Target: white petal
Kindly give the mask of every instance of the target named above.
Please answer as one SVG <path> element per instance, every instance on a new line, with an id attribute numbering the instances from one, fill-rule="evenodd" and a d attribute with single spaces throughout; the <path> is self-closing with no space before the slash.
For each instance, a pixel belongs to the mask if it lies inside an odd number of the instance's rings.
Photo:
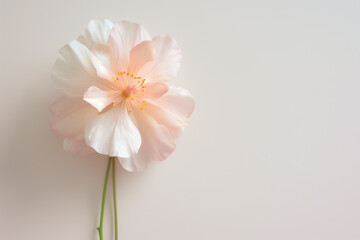
<path id="1" fill-rule="evenodd" d="M 53 114 L 53 121 L 51 127 L 56 133 L 65 138 L 82 139 L 84 138 L 84 132 L 86 123 L 92 118 L 98 114 L 97 110 L 80 98 L 73 98 L 63 97 L 53 103 L 50 109 Z"/>
<path id="2" fill-rule="evenodd" d="M 139 72 L 139 76 L 144 76 L 152 82 L 168 81 L 174 79 L 178 70 L 180 66 L 180 61 L 182 57 L 181 51 L 176 42 L 171 36 L 165 35 L 161 35 L 156 37 L 152 40 L 154 44 L 155 48 L 155 57 L 154 61 L 146 63 L 143 68 Z"/>
<path id="3" fill-rule="evenodd" d="M 59 55 L 54 65 L 52 73 L 52 78 L 56 86 L 58 87 L 66 93 L 71 96 L 78 97 L 82 97 L 83 94 L 90 86 L 98 84 L 96 69 L 94 67 L 91 60 L 90 54 L 90 50 L 86 47 L 77 41 L 73 41 L 65 46 L 59 51 Z"/>
<path id="4" fill-rule="evenodd" d="M 84 139 L 78 140 L 65 138 L 64 141 L 63 146 L 64 144 L 64 150 L 71 153 L 79 155 L 87 155 L 87 154 L 95 152 L 95 150 L 86 144 Z"/>
<path id="5" fill-rule="evenodd" d="M 106 107 L 110 104 L 112 103 L 113 99 L 109 94 L 109 91 L 104 91 L 94 86 L 91 86 L 85 93 L 83 99 L 87 102 L 91 104 L 93 106 L 100 112 Z"/>
<path id="6" fill-rule="evenodd" d="M 91 52 L 91 59 L 94 66 L 96 68 L 97 74 L 99 77 L 110 80 L 115 80 L 113 79 L 116 75 L 116 71 L 115 64 L 116 66 L 116 61 L 113 50 L 109 44 L 96 44 L 93 48 Z"/>
<path id="7" fill-rule="evenodd" d="M 108 42 L 116 51 L 116 56 L 118 61 L 118 65 L 117 67 L 121 70 L 127 70 L 129 65 L 130 51 L 138 44 L 144 41 L 151 40 L 151 37 L 144 27 L 138 24 L 126 21 L 122 21 L 115 24 L 111 31 L 109 37 Z"/>
<path id="8" fill-rule="evenodd" d="M 95 119 L 87 124 L 85 132 L 85 139 L 87 144 L 93 148 L 99 153 L 105 155 L 122 157 L 127 158 L 138 152 L 141 144 L 141 137 L 139 132 L 132 121 L 128 113 L 127 108 L 122 104 L 120 104 L 107 111 L 98 115 Z"/>
<path id="9" fill-rule="evenodd" d="M 131 157 L 127 158 L 120 157 L 119 160 L 123 167 L 125 169 L 132 172 L 142 171 L 151 161 L 161 161 L 165 159 L 176 149 L 175 140 L 169 131 L 165 126 L 160 124 L 152 117 L 146 112 L 135 109 L 134 112 L 139 130 L 141 134 L 142 142 L 139 152 Z"/>
<path id="10" fill-rule="evenodd" d="M 107 43 L 110 31 L 114 25 L 112 22 L 107 19 L 94 19 L 89 22 L 87 29 L 78 37 L 77 41 L 81 43 L 87 47 L 91 50 L 95 44 L 102 43 Z"/>

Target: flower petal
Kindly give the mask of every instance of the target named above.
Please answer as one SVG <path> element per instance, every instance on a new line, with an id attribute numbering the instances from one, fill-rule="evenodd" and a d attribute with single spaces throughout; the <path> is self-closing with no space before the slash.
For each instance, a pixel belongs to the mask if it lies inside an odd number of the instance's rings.
<path id="1" fill-rule="evenodd" d="M 77 41 L 81 43 L 89 49 L 91 50 L 95 44 L 102 43 L 107 43 L 110 31 L 114 25 L 110 20 L 106 19 L 94 19 L 89 22 L 87 29 L 78 37 Z"/>
<path id="2" fill-rule="evenodd" d="M 154 118 L 144 111 L 139 110 L 135 108 L 134 113 L 137 122 L 137 126 L 141 134 L 142 142 L 141 146 L 138 153 L 133 155 L 127 158 L 119 157 L 119 160 L 123 167 L 125 169 L 132 172 L 142 171 L 146 167 L 149 162 L 154 161 L 161 161 L 165 159 L 176 149 L 175 140 L 171 135 L 168 129 L 164 126 L 158 123 Z"/>
<path id="3" fill-rule="evenodd" d="M 80 98 L 74 98 L 62 97 L 52 104 L 50 109 L 53 114 L 53 121 L 51 127 L 56 133 L 65 138 L 82 139 L 84 138 L 84 131 L 86 122 L 97 115 L 97 110 Z"/>
<path id="4" fill-rule="evenodd" d="M 151 83 L 146 85 L 146 90 L 144 93 L 144 97 L 147 98 L 154 99 L 158 98 L 162 96 L 168 91 L 169 87 L 165 84 L 159 82 L 157 83 Z"/>
<path id="5" fill-rule="evenodd" d="M 143 41 L 134 47 L 130 52 L 130 64 L 128 70 L 128 72 L 138 72 L 139 69 L 145 64 L 150 61 L 154 61 L 155 52 L 154 45 L 152 41 Z"/>
<path id="6" fill-rule="evenodd" d="M 194 99 L 188 91 L 182 88 L 178 87 L 170 87 L 168 92 L 158 99 L 154 100 L 149 99 L 147 102 L 148 105 L 145 107 L 145 111 L 149 114 L 160 124 L 166 126 L 172 136 L 176 139 L 181 135 L 183 131 L 185 126 L 189 125 L 189 118 L 194 108 Z"/>
<path id="7" fill-rule="evenodd" d="M 132 121 L 128 113 L 126 106 L 120 104 L 107 111 L 98 115 L 97 117 L 87 124 L 85 131 L 85 139 L 87 144 L 93 148 L 99 153 L 105 155 L 122 157 L 127 158 L 138 152 L 141 144 L 141 137 L 139 132 Z"/>
<path id="8" fill-rule="evenodd" d="M 94 107 L 100 112 L 111 103 L 112 103 L 113 99 L 109 94 L 109 92 L 108 91 L 104 91 L 94 86 L 91 86 L 85 93 L 83 99 Z"/>
<path id="9" fill-rule="evenodd" d="M 74 97 L 82 97 L 83 94 L 90 86 L 98 84 L 96 70 L 91 62 L 90 51 L 87 47 L 76 41 L 72 41 L 72 42 L 65 46 L 59 51 L 59 55 L 54 65 L 52 73 L 52 78 L 56 86 L 63 90 L 67 94 Z"/>
<path id="10" fill-rule="evenodd" d="M 79 155 L 87 155 L 87 154 L 95 152 L 95 150 L 86 144 L 84 139 L 78 140 L 65 138 L 64 140 L 63 147 L 64 145 L 64 150 L 71 153 Z"/>
<path id="11" fill-rule="evenodd" d="M 144 27 L 138 24 L 126 21 L 122 21 L 115 24 L 111 31 L 109 37 L 108 42 L 115 50 L 118 64 L 117 68 L 121 70 L 125 70 L 129 67 L 130 52 L 135 46 L 144 41 L 151 40 L 151 37 Z"/>
<path id="12" fill-rule="evenodd" d="M 175 150 L 178 137 L 182 134 L 184 128 L 189 122 L 189 117 L 193 111 L 194 107 L 194 99 L 188 91 L 179 87 L 169 87 L 169 91 L 162 96 L 156 99 L 148 99 L 148 104 L 143 111 L 136 109 L 134 111 L 134 115 L 136 119 L 137 125 L 141 135 L 142 143 L 138 153 L 133 155 L 131 158 L 119 158 L 119 161 L 126 170 L 134 172 L 143 170 L 150 161 L 161 161 L 165 159 Z"/>
<path id="13" fill-rule="evenodd" d="M 139 75 L 144 76 L 152 82 L 167 81 L 174 79 L 178 70 L 180 66 L 180 61 L 182 57 L 181 51 L 176 42 L 171 36 L 167 35 L 161 35 L 156 37 L 152 40 L 154 44 L 155 48 L 155 57 L 154 61 L 148 63 L 139 71 Z"/>
<path id="14" fill-rule="evenodd" d="M 91 52 L 91 59 L 94 66 L 96 68 L 97 74 L 99 77 L 110 80 L 114 80 L 116 70 L 115 67 L 116 61 L 113 50 L 109 44 L 95 44 Z"/>
<path id="15" fill-rule="evenodd" d="M 184 117 L 190 117 L 194 109 L 195 105 L 194 98 L 189 91 L 181 87 L 177 87 L 169 86 L 169 91 L 156 101 L 158 102 L 156 103 L 167 109 L 169 109 L 174 113 L 181 115 Z"/>

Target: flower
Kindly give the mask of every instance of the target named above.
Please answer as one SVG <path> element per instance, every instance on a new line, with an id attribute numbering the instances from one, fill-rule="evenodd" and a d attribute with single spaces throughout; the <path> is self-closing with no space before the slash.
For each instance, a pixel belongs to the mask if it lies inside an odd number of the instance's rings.
<path id="1" fill-rule="evenodd" d="M 62 48 L 54 65 L 52 76 L 55 85 L 66 94 L 52 105 L 53 121 L 51 128 L 64 139 L 64 149 L 72 153 L 83 154 L 94 152 L 118 158 L 123 168 L 129 171 L 142 171 L 150 161 L 161 161 L 167 158 L 175 149 L 177 140 L 182 133 L 185 126 L 189 125 L 189 118 L 194 108 L 194 99 L 188 91 L 179 87 L 167 86 L 167 82 L 175 78 L 181 56 L 181 52 L 174 39 L 166 34 L 151 38 L 146 29 L 140 25 L 126 21 L 114 24 L 108 20 L 101 20 L 95 19 L 90 22 L 87 28 L 79 37 Z"/>

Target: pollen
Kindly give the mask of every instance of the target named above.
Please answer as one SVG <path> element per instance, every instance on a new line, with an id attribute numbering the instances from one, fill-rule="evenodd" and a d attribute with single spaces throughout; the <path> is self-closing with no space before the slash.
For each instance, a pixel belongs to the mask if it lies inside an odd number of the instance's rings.
<path id="1" fill-rule="evenodd" d="M 138 73 L 129 72 L 122 70 L 120 70 L 114 74 L 114 76 L 110 79 L 114 80 L 115 84 L 114 89 L 108 91 L 108 95 L 113 99 L 112 103 L 113 107 L 117 106 L 118 104 L 125 105 L 129 113 L 134 111 L 134 109 L 144 110 L 145 106 L 149 104 L 143 100 L 145 88 L 146 88 L 146 79 L 136 74 Z"/>

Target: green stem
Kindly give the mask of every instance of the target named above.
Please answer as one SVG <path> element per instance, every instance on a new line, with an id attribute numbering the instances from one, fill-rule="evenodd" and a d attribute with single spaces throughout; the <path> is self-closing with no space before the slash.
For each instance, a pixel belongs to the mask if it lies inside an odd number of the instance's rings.
<path id="1" fill-rule="evenodd" d="M 118 240 L 118 227 L 117 212 L 117 208 L 116 187 L 116 171 L 115 166 L 116 162 L 114 158 L 113 161 L 113 175 L 112 173 L 113 179 L 113 194 L 114 210 L 115 227 L 115 240 Z"/>
<path id="2" fill-rule="evenodd" d="M 103 226 L 104 210 L 105 204 L 106 192 L 108 180 L 110 170 L 112 159 L 113 158 L 109 157 L 105 178 L 105 180 L 104 184 L 102 197 L 101 210 L 100 221 L 99 226 L 97 229 L 99 233 L 99 236 L 100 240 L 103 240 Z"/>

